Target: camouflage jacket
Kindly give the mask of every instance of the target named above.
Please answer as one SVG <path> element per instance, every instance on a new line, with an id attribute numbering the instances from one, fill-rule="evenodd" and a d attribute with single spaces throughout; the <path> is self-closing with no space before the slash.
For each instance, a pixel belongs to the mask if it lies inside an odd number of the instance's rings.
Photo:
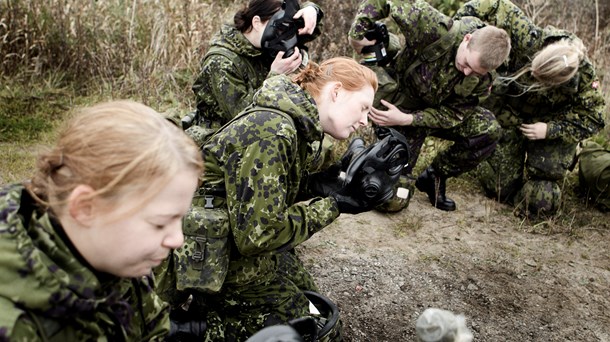
<path id="1" fill-rule="evenodd" d="M 192 88 L 196 97 L 198 114 L 213 128 L 218 128 L 251 104 L 253 95 L 267 77 L 272 76 L 270 69 L 272 62 L 261 50 L 253 46 L 240 31 L 231 25 L 225 24 L 221 29 L 212 39 L 208 49 L 202 61 L 202 68 L 199 75 Z M 320 21 L 310 39 L 319 36 L 322 25 Z M 303 6 L 315 6 L 321 14 L 320 7 L 308 1 Z"/>
<path id="2" fill-rule="evenodd" d="M 261 108 L 238 118 L 217 133 L 204 145 L 205 173 L 200 193 L 225 193 L 226 202 L 233 239 L 232 254 L 225 285 L 235 284 L 240 285 L 269 280 L 276 272 L 277 252 L 293 248 L 335 220 L 339 215 L 338 207 L 332 198 L 314 198 L 309 203 L 297 202 L 302 176 L 307 172 L 310 154 L 319 153 L 311 149 L 324 137 L 313 98 L 282 74 L 268 79 L 254 97 L 254 105 Z M 279 110 L 290 117 L 282 115 L 264 108 Z"/>
<path id="3" fill-rule="evenodd" d="M 401 92 L 407 94 L 406 102 L 401 105 L 407 109 L 419 109 L 414 114 L 413 126 L 422 126 L 436 128 L 443 128 L 447 118 L 461 118 L 473 111 L 479 111 L 479 101 L 488 96 L 493 77 L 489 73 L 481 77 L 473 76 L 466 76 L 455 67 L 455 59 L 457 49 L 465 34 L 485 25 L 477 18 L 464 18 L 458 23 L 435 9 L 423 0 L 410 1 L 394 0 L 366 0 L 361 3 L 349 33 L 350 37 L 360 41 L 375 21 L 390 17 L 395 21 L 405 38 L 405 46 L 392 62 L 391 66 L 394 70 Z M 416 62 L 425 48 L 449 33 L 453 25 L 459 25 L 452 46 L 442 54 L 422 63 L 408 72 L 412 63 Z"/>
<path id="4" fill-rule="evenodd" d="M 575 142 L 588 138 L 604 128 L 604 111 L 605 103 L 598 78 L 591 62 L 585 57 L 579 66 L 579 70 L 575 77 L 564 85 L 538 92 L 526 92 L 525 88 L 536 80 L 530 75 L 525 75 L 508 86 L 496 84 L 489 99 L 485 104 L 491 110 L 495 112 L 501 125 L 507 126 L 539 122 L 547 123 L 547 139 L 561 139 L 567 142 Z M 549 26 L 542 28 L 535 25 L 518 7 L 508 0 L 474 0 L 466 3 L 456 14 L 457 18 L 464 16 L 475 16 L 492 24 L 504 29 L 510 34 L 512 47 L 509 59 L 496 70 L 500 76 L 510 76 L 528 64 L 533 56 L 547 45 L 561 39 L 575 39 L 574 34 Z"/>
<path id="5" fill-rule="evenodd" d="M 169 319 L 167 305 L 158 298 L 153 291 L 151 278 L 121 279 L 105 274 L 98 274 L 90 269 L 69 241 L 56 221 L 47 213 L 36 210 L 34 202 L 22 185 L 13 185 L 0 188 L 0 296 L 0 340 L 32 341 L 36 340 L 59 341 L 87 341 L 98 340 L 125 341 L 162 340 L 169 330 Z"/>

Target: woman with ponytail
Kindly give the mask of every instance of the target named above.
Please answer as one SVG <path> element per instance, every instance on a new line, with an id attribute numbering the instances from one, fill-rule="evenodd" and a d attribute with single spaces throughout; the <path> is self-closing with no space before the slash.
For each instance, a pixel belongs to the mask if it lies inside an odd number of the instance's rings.
<path id="1" fill-rule="evenodd" d="M 182 132 L 149 107 L 131 101 L 116 101 L 81 109 L 67 124 L 54 147 L 40 155 L 35 176 L 28 182 L 0 187 L 0 340 L 29 341 L 137 341 L 164 340 L 170 330 L 169 309 L 153 291 L 155 285 L 151 270 L 165 259 L 172 249 L 180 247 L 183 242 L 181 219 L 189 208 L 203 165 L 197 146 Z"/>
<path id="2" fill-rule="evenodd" d="M 492 157 L 480 165 L 478 176 L 487 194 L 500 201 L 514 204 L 520 213 L 535 218 L 544 218 L 561 210 L 563 181 L 567 173 L 575 166 L 577 144 L 601 131 L 604 126 L 604 111 L 605 103 L 594 67 L 586 55 L 586 50 L 581 40 L 573 34 L 550 26 L 543 28 L 537 26 L 514 4 L 508 0 L 473 0 L 468 2 L 457 12 L 456 16 L 475 16 L 510 32 L 512 49 L 508 61 L 497 69 L 498 75 L 490 96 L 483 105 L 492 111 L 503 128 L 503 135 Z"/>
<path id="3" fill-rule="evenodd" d="M 207 327 L 204 340 L 242 341 L 266 326 L 285 323 L 293 319 L 309 315 L 309 301 L 303 290 L 316 290 L 313 280 L 293 252 L 294 248 L 331 223 L 343 212 L 357 213 L 371 209 L 366 204 L 340 190 L 328 197 L 316 197 L 302 203 L 307 174 L 314 156 L 319 153 L 320 142 L 325 132 L 338 140 L 346 139 L 358 128 L 366 125 L 377 87 L 377 75 L 351 58 L 337 57 L 318 64 L 310 62 L 308 66 L 292 77 L 280 75 L 267 79 L 253 97 L 253 104 L 208 139 L 203 148 L 206 172 L 193 204 L 211 211 L 199 210 L 201 221 L 215 209 L 224 210 L 228 218 L 216 222 L 228 222 L 227 248 L 230 254 L 226 270 L 217 261 L 212 273 L 198 272 L 212 262 L 205 258 L 201 264 L 195 264 L 187 257 L 195 252 L 184 249 L 174 254 L 174 264 L 159 272 L 167 277 L 175 271 L 174 281 L 163 281 L 174 288 L 161 290 L 175 310 L 175 316 L 203 318 Z M 210 230 L 221 231 L 222 227 L 201 223 L 193 241 L 208 241 Z M 204 284 L 208 278 L 224 273 L 219 284 Z M 222 260 L 222 256 L 209 252 L 219 246 L 206 245 L 207 256 L 214 255 L 214 260 Z M 293 258 L 290 272 L 279 266 L 287 262 L 282 258 Z M 222 241 L 222 233 L 215 233 L 215 241 Z M 190 245 L 189 236 L 184 246 Z"/>
<path id="4" fill-rule="evenodd" d="M 294 73 L 300 66 L 307 64 L 308 56 L 304 43 L 312 40 L 320 35 L 321 20 L 323 16 L 321 9 L 313 3 L 307 1 L 294 16 L 295 19 L 302 19 L 304 26 L 297 31 L 298 43 L 293 54 L 264 48 L 263 33 L 274 29 L 268 27 L 275 14 L 282 9 L 282 0 L 250 0 L 244 7 L 235 13 L 232 24 L 225 24 L 211 40 L 202 62 L 202 68 L 193 88 L 197 103 L 197 121 L 205 128 L 217 129 L 240 112 L 250 104 L 254 93 L 262 84 L 265 79 L 273 75 Z"/>

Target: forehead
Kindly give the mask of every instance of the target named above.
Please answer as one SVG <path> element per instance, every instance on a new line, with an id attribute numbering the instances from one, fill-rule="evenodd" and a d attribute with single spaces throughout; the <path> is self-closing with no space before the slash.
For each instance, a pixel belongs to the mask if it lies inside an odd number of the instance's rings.
<path id="1" fill-rule="evenodd" d="M 367 104 L 370 103 L 372 104 L 374 97 L 375 92 L 373 87 L 369 84 L 367 84 L 362 88 L 353 92 L 356 97 L 357 95 L 357 100 L 361 103 Z"/>

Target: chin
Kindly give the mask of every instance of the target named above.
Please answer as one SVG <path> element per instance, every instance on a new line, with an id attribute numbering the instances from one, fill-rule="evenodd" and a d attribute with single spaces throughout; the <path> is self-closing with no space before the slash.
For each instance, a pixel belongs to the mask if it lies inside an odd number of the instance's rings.
<path id="1" fill-rule="evenodd" d="M 333 134 L 329 133 L 328 134 L 335 139 L 339 140 L 343 140 L 348 139 L 351 133 L 350 131 L 345 131 L 347 132 L 331 133 Z"/>

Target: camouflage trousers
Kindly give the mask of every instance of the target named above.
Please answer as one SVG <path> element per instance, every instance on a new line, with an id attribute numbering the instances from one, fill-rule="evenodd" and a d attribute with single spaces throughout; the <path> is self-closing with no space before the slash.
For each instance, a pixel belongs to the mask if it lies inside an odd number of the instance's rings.
<path id="1" fill-rule="evenodd" d="M 278 324 L 285 324 L 291 320 L 309 315 L 309 301 L 303 291 L 305 290 L 318 291 L 311 275 L 307 272 L 294 251 L 287 251 L 278 256 L 279 267 L 275 277 L 260 284 L 250 284 L 246 286 L 228 286 L 222 289 L 220 293 L 206 296 L 205 300 L 207 308 L 206 318 L 207 326 L 205 341 L 243 341 L 265 327 Z"/>
<path id="2" fill-rule="evenodd" d="M 448 118 L 446 128 L 435 128 L 404 126 L 394 127 L 407 138 L 410 150 L 410 158 L 409 165 L 403 170 L 403 174 L 411 174 L 413 168 L 416 164 L 426 137 L 433 136 L 446 140 L 453 141 L 452 145 L 438 153 L 433 160 L 432 165 L 440 177 L 455 177 L 473 169 L 484 160 L 488 158 L 495 149 L 496 143 L 500 136 L 500 127 L 492 113 L 481 108 L 472 112 L 461 120 Z"/>
<path id="3" fill-rule="evenodd" d="M 561 185 L 568 171 L 574 167 L 576 147 L 578 143 L 568 143 L 558 140 L 540 140 L 530 141 L 523 137 L 518 127 L 512 126 L 503 129 L 501 138 L 493 154 L 477 168 L 477 176 L 487 195 L 499 201 L 515 205 L 524 214 L 535 217 L 555 214 L 559 208 L 561 201 Z"/>

